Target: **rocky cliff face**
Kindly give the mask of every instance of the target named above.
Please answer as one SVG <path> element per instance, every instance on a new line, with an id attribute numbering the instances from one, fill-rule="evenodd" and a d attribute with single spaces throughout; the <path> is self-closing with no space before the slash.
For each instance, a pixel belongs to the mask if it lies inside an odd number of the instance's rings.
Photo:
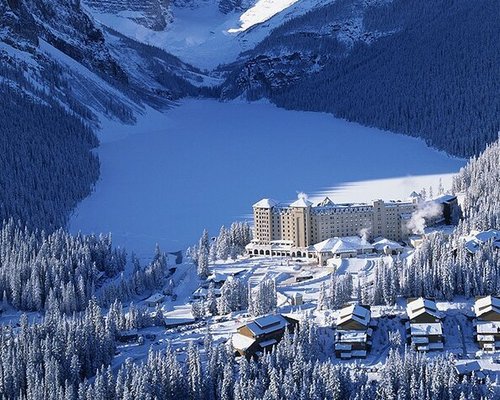
<path id="1" fill-rule="evenodd" d="M 160 31 L 165 29 L 172 16 L 170 10 L 170 0 L 86 0 L 85 4 L 97 11 L 103 13 L 116 15 L 120 14 L 141 25 L 153 30 Z"/>
<path id="2" fill-rule="evenodd" d="M 198 92 L 192 83 L 196 85 L 203 81 L 203 74 L 165 52 L 128 39 L 110 31 L 101 29 L 85 11 L 79 0 L 0 0 L 0 83 L 6 83 L 42 101 L 53 98 L 87 120 L 95 121 L 94 111 L 114 116 L 128 122 L 133 120 L 134 111 L 144 102 L 157 107 L 167 106 L 174 99 Z"/>
<path id="3" fill-rule="evenodd" d="M 4 28 L 0 33 L 0 39 L 16 48 L 33 52 L 42 39 L 78 62 L 111 78 L 123 82 L 127 80 L 126 75 L 119 65 L 117 61 L 113 59 L 105 45 L 102 31 L 95 26 L 90 18 L 82 9 L 79 0 L 3 0 L 0 4 L 1 13 L 0 24 Z"/>

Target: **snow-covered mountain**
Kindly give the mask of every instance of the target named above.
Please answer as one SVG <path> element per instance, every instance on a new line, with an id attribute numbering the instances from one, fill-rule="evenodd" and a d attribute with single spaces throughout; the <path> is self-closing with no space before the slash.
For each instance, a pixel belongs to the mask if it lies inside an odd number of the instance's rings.
<path id="1" fill-rule="evenodd" d="M 99 159 L 90 151 L 99 144 L 92 130 L 109 118 L 124 124 L 132 124 L 148 105 L 158 109 L 170 107 L 176 99 L 188 95 L 198 95 L 206 77 L 197 70 L 162 50 L 134 41 L 107 29 L 101 29 L 80 5 L 78 1 L 56 0 L 1 0 L 0 5 L 0 95 L 2 99 L 0 110 L 0 145 L 2 149 L 0 183 L 0 220 L 13 219 L 23 221 L 27 226 L 51 231 L 65 225 L 71 212 L 79 201 L 89 195 L 99 175 Z"/>
<path id="2" fill-rule="evenodd" d="M 114 12 L 102 0 L 93 0 L 84 3 L 89 13 L 103 26 L 108 27 L 134 40 L 164 49 L 184 61 L 202 69 L 213 70 L 219 65 L 232 63 L 238 58 L 241 52 L 252 50 L 255 46 L 269 35 L 272 30 L 284 22 L 305 13 L 321 4 L 332 0 L 184 0 L 173 1 L 168 8 L 171 19 L 164 29 L 152 29 L 139 21 L 145 17 L 146 13 Z"/>
<path id="3" fill-rule="evenodd" d="M 499 114 L 500 50 L 498 18 L 500 7 L 500 1 L 480 1 L 472 3 L 466 0 L 425 2 L 415 2 L 404 0 L 339 0 L 311 8 L 307 13 L 289 19 L 274 29 L 253 49 L 245 53 L 231 65 L 221 68 L 229 74 L 222 90 L 223 97 L 233 98 L 243 95 L 250 99 L 267 97 L 281 107 L 332 113 L 340 117 L 366 125 L 424 138 L 428 143 L 451 154 L 462 156 L 477 154 L 489 143 L 496 139 L 500 126 Z"/>
<path id="4" fill-rule="evenodd" d="M 39 92 L 35 97 L 46 97 L 56 98 L 64 105 L 86 119 L 95 120 L 90 114 L 101 113 L 120 118 L 125 122 L 133 120 L 133 113 L 141 108 L 141 102 L 161 107 L 167 105 L 170 101 L 188 94 L 197 94 L 197 86 L 203 85 L 204 76 L 196 69 L 163 51 L 129 39 L 108 29 L 101 29 L 81 6 L 79 1 L 56 0 L 0 1 L 0 57 L 3 61 L 0 75 L 4 81 L 29 93 Z M 12 71 L 24 71 L 21 77 L 13 75 Z"/>
<path id="5" fill-rule="evenodd" d="M 112 14 L 119 14 L 141 25 L 153 30 L 164 30 L 172 17 L 170 11 L 170 0 L 113 0 L 109 1 L 97 0 L 89 0 L 85 3 L 90 7 L 100 12 Z"/>

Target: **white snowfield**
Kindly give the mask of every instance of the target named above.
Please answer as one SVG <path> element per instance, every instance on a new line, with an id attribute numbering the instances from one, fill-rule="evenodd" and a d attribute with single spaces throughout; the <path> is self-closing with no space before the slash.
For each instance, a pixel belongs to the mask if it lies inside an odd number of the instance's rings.
<path id="1" fill-rule="evenodd" d="M 240 18 L 240 22 L 241 26 L 238 28 L 232 28 L 227 31 L 230 33 L 236 33 L 245 31 L 255 25 L 266 21 L 275 15 L 297 2 L 299 0 L 258 0 L 255 5 L 243 13 Z"/>
<path id="2" fill-rule="evenodd" d="M 177 107 L 162 114 L 150 109 L 132 127 L 103 119 L 98 152 L 101 164 L 101 175 L 94 192 L 78 206 L 70 222 L 71 232 L 112 232 L 114 243 L 145 257 L 152 256 L 156 242 L 166 251 L 176 251 L 195 243 L 204 228 L 215 235 L 222 224 L 229 224 L 252 212 L 252 204 L 264 197 L 286 200 L 291 194 L 301 191 L 312 193 L 327 186 L 333 202 L 406 198 L 411 191 L 432 185 L 436 191 L 441 177 L 445 187 L 449 187 L 451 175 L 464 165 L 464 160 L 451 158 L 428 147 L 420 140 L 350 123 L 323 113 L 289 111 L 278 108 L 268 103 L 220 102 L 209 100 L 185 100 Z"/>

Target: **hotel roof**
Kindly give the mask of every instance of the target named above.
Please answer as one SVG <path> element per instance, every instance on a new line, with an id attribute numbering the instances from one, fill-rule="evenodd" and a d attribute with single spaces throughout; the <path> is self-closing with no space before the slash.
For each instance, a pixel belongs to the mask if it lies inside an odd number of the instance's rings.
<path id="1" fill-rule="evenodd" d="M 350 237 L 341 237 L 343 238 L 336 237 L 327 239 L 312 246 L 316 251 L 321 252 L 331 252 L 335 254 L 355 252 L 356 251 L 366 249 L 371 249 L 374 247 L 364 239 L 356 236 L 352 236 Z"/>
<path id="2" fill-rule="evenodd" d="M 306 208 L 312 206 L 313 203 L 310 201 L 304 198 L 300 198 L 289 205 L 291 206 L 289 207 Z"/>
<path id="3" fill-rule="evenodd" d="M 258 208 L 270 208 L 274 207 L 277 203 L 276 201 L 268 198 L 263 198 L 265 199 L 262 199 L 253 205 L 253 207 Z"/>

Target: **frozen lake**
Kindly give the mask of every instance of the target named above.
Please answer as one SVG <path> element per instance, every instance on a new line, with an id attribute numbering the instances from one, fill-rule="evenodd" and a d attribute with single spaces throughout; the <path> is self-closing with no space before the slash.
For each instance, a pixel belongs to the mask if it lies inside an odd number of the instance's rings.
<path id="1" fill-rule="evenodd" d="M 157 242 L 165 251 L 175 251 L 196 242 L 205 226 L 213 235 L 222 226 L 252 213 L 252 204 L 265 196 L 285 201 L 294 199 L 297 193 L 303 191 L 314 197 L 327 192 L 336 201 L 406 198 L 410 192 L 431 185 L 436 189 L 441 176 L 445 187 L 449 187 L 452 174 L 465 164 L 465 160 L 455 159 L 429 148 L 420 140 L 365 127 L 337 119 L 328 114 L 282 110 L 267 103 L 228 102 L 224 103 L 208 100 L 188 100 L 164 114 L 151 110 L 137 121 L 136 126 L 124 126 L 114 122 L 105 122 L 100 135 L 101 145 L 98 151 L 101 162 L 101 176 L 93 194 L 79 205 L 70 222 L 70 231 L 87 233 L 112 232 L 114 243 L 136 253 L 142 257 L 150 257 Z"/>

